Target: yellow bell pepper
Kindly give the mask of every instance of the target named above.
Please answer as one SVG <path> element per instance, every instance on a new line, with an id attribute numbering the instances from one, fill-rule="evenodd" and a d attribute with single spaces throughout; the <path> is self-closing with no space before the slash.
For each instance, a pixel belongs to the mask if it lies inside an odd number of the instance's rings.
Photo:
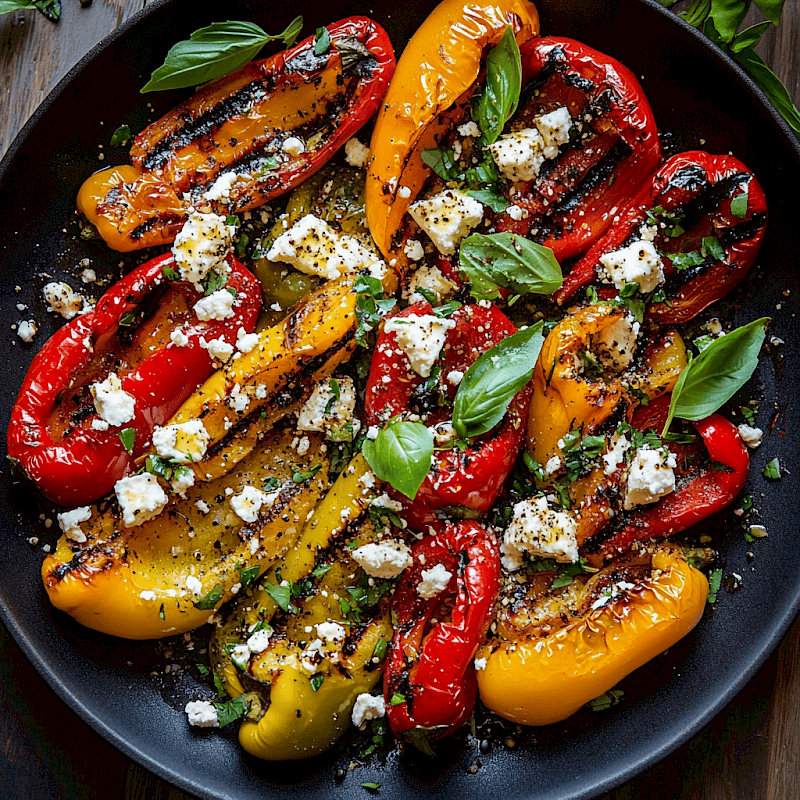
<path id="1" fill-rule="evenodd" d="M 79 544 L 64 535 L 42 565 L 42 577 L 51 602 L 87 627 L 128 639 L 149 639 L 186 632 L 206 622 L 215 609 L 232 596 L 244 570 L 256 566 L 262 571 L 295 544 L 305 520 L 327 485 L 327 458 L 321 451 L 322 437 L 310 435 L 311 450 L 301 457 L 291 445 L 295 433 L 288 429 L 276 432 L 268 445 L 257 449 L 235 469 L 214 483 L 197 484 L 186 491 L 186 497 L 173 502 L 157 517 L 136 527 L 124 527 L 116 503 L 93 506 L 90 519 L 81 525 L 87 541 Z M 248 524 L 234 512 L 228 499 L 249 486 L 261 487 L 269 477 L 279 480 L 279 495 L 273 505 L 259 513 L 256 521 Z M 292 474 L 317 464 L 322 467 L 312 478 L 295 483 Z"/>
<path id="2" fill-rule="evenodd" d="M 547 725 L 567 718 L 587 702 L 603 694 L 630 673 L 673 645 L 694 628 L 702 615 L 708 594 L 708 582 L 703 574 L 689 565 L 677 549 L 661 548 L 650 554 L 618 559 L 583 585 L 574 579 L 571 586 L 541 595 L 527 605 L 518 603 L 512 612 L 501 606 L 497 637 L 478 650 L 477 658 L 486 658 L 486 668 L 477 672 L 481 700 L 490 710 L 511 721 L 528 725 Z M 635 584 L 615 597 L 612 587 L 621 580 Z M 608 604 L 591 610 L 604 593 L 610 598 Z"/>
<path id="3" fill-rule="evenodd" d="M 537 35 L 539 30 L 538 14 L 533 4 L 524 0 L 443 0 L 419 27 L 404 49 L 375 125 L 370 147 L 372 158 L 367 174 L 366 197 L 367 221 L 376 243 L 387 260 L 396 259 L 401 269 L 408 261 L 401 248 L 394 252 L 392 241 L 409 206 L 419 193 L 430 174 L 421 157 L 421 151 L 438 147 L 438 138 L 451 127 L 445 115 L 455 104 L 465 104 L 481 70 L 483 58 L 489 48 L 497 44 L 508 26 L 512 26 L 519 45 Z"/>

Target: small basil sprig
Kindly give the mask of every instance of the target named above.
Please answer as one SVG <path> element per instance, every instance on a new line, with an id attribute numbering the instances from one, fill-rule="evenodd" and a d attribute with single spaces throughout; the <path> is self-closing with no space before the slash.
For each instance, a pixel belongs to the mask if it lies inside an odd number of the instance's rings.
<path id="1" fill-rule="evenodd" d="M 37 9 L 51 21 L 56 22 L 59 20 L 61 13 L 61 4 L 60 0 L 0 0 L 0 15 L 18 10 L 22 10 Z"/>
<path id="2" fill-rule="evenodd" d="M 521 58 L 519 48 L 516 42 L 513 29 L 507 27 L 500 41 L 489 53 L 486 60 L 486 86 L 478 101 L 476 119 L 487 144 L 495 142 L 502 133 L 506 123 L 516 111 L 520 95 L 522 78 Z"/>
<path id="3" fill-rule="evenodd" d="M 705 418 L 719 409 L 750 379 L 758 363 L 758 355 L 764 340 L 769 318 L 760 318 L 715 340 L 684 368 L 673 390 L 668 417 L 661 436 L 666 434 L 674 417 L 695 421 Z"/>
<path id="4" fill-rule="evenodd" d="M 363 445 L 364 456 L 377 477 L 387 482 L 410 499 L 414 499 L 420 486 L 431 468 L 431 457 L 434 451 L 434 440 L 430 431 L 423 423 L 397 420 L 388 423 L 378 434 L 374 440 L 366 439 Z"/>
<path id="5" fill-rule="evenodd" d="M 462 440 L 478 436 L 491 430 L 501 421 L 511 400 L 529 382 L 544 340 L 542 321 L 511 335 L 483 354 L 473 363 L 464 375 L 455 398 L 453 414 L 453 427 Z"/>
<path id="6" fill-rule="evenodd" d="M 191 87 L 216 79 L 235 71 L 253 59 L 266 43 L 279 40 L 287 47 L 294 43 L 302 28 L 303 18 L 299 15 L 281 33 L 274 35 L 267 33 L 256 24 L 243 21 L 231 21 L 215 23 L 191 33 L 189 40 L 180 41 L 170 49 L 163 65 L 153 72 L 147 84 L 141 89 L 141 93 Z"/>
<path id="7" fill-rule="evenodd" d="M 521 236 L 511 233 L 488 234 L 474 234 L 463 240 L 459 254 L 459 267 L 467 276 L 470 283 L 470 292 L 476 300 L 491 300 L 500 297 L 500 287 L 507 288 L 519 295 L 530 293 L 550 295 L 561 286 L 563 280 L 560 266 L 551 249 L 530 241 Z"/>

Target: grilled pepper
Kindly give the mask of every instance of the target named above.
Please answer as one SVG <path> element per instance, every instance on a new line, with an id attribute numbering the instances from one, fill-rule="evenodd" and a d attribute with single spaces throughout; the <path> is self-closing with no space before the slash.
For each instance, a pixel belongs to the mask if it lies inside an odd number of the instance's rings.
<path id="1" fill-rule="evenodd" d="M 368 224 L 375 241 L 387 260 L 396 258 L 400 267 L 408 261 L 401 248 L 395 250 L 393 240 L 407 210 L 424 185 L 430 173 L 422 160 L 421 151 L 437 147 L 439 138 L 450 129 L 453 123 L 465 115 L 487 51 L 498 42 L 508 26 L 513 28 L 517 42 L 521 44 L 538 34 L 539 22 L 535 7 L 525 0 L 480 0 L 466 4 L 459 0 L 444 0 L 434 9 L 407 44 L 376 122 L 371 143 L 372 160 L 367 175 L 366 202 Z"/>
<path id="2" fill-rule="evenodd" d="M 384 692 L 388 719 L 393 732 L 428 753 L 431 742 L 451 734 L 467 720 L 474 705 L 476 694 L 476 678 L 473 658 L 485 635 L 492 617 L 500 579 L 499 550 L 494 537 L 475 521 L 463 521 L 416 543 L 412 550 L 413 563 L 403 575 L 392 599 L 396 628 L 386 666 Z"/>
<path id="3" fill-rule="evenodd" d="M 149 639 L 185 632 L 205 623 L 214 610 L 236 593 L 244 581 L 249 581 L 295 544 L 304 521 L 327 485 L 327 464 L 320 437 L 310 436 L 310 451 L 301 457 L 291 445 L 295 435 L 293 429 L 274 431 L 268 446 L 262 446 L 220 480 L 188 487 L 183 498 L 173 500 L 158 516 L 132 528 L 126 525 L 115 500 L 91 507 L 89 518 L 62 536 L 54 552 L 45 558 L 41 572 L 50 601 L 88 628 L 129 639 Z M 267 496 L 258 508 L 235 500 L 249 497 L 254 486 Z"/>
<path id="4" fill-rule="evenodd" d="M 516 582 L 508 593 L 509 605 L 501 605 L 496 636 L 478 650 L 478 657 L 486 659 L 486 668 L 477 672 L 481 700 L 490 710 L 511 721 L 528 725 L 548 725 L 569 717 L 584 704 L 614 687 L 621 679 L 677 642 L 697 625 L 705 607 L 709 585 L 704 575 L 686 562 L 677 550 L 662 549 L 623 556 L 587 580 L 581 575 L 562 589 L 550 590 L 553 575 L 534 573 L 529 587 Z"/>
<path id="5" fill-rule="evenodd" d="M 233 179 L 228 197 L 209 202 L 221 214 L 236 213 L 256 207 L 288 191 L 322 167 L 342 145 L 362 127 L 378 108 L 394 70 L 394 54 L 386 32 L 376 22 L 364 17 L 351 17 L 327 26 L 331 46 L 321 54 L 312 36 L 290 49 L 248 65 L 204 88 L 135 137 L 131 151 L 132 165 L 100 171 L 85 182 L 78 195 L 78 206 L 112 249 L 127 251 L 171 242 L 186 219 L 181 196 L 188 193 L 194 205 L 209 203 L 202 195 L 220 177 Z"/>
<path id="6" fill-rule="evenodd" d="M 426 415 L 426 424 L 431 427 L 451 428 L 452 404 L 458 386 L 446 377 L 453 373 L 463 374 L 481 354 L 515 332 L 516 328 L 497 307 L 473 305 L 460 307 L 448 318 L 455 324 L 447 333 L 438 362 L 427 379 L 412 371 L 407 357 L 397 346 L 396 333 L 383 330 L 379 336 L 368 379 L 365 402 L 367 425 L 379 425 L 389 418 L 412 411 Z M 412 501 L 400 493 L 393 494 L 404 506 L 404 516 L 411 527 L 418 530 L 427 530 L 429 526 L 441 528 L 443 511 L 455 515 L 476 516 L 490 510 L 519 454 L 524 437 L 524 422 L 531 391 L 527 386 L 514 397 L 501 424 L 461 449 L 451 445 L 436 450 L 433 465 Z M 433 313 L 429 302 L 417 302 L 393 317 L 407 318 Z"/>
<path id="7" fill-rule="evenodd" d="M 611 524 L 583 544 L 586 553 L 598 552 L 606 559 L 629 550 L 633 542 L 644 542 L 674 535 L 731 504 L 744 487 L 749 469 L 749 454 L 736 426 L 719 414 L 715 414 L 692 424 L 703 441 L 669 444 L 670 449 L 676 456 L 676 489 L 651 506 L 646 506 L 617 515 Z M 668 415 L 670 397 L 666 395 L 635 411 L 631 420 L 632 426 L 643 431 L 651 429 L 661 431 Z"/>
<path id="8" fill-rule="evenodd" d="M 221 320 L 200 321 L 192 309 L 204 294 L 185 281 L 169 281 L 163 273 L 174 265 L 170 254 L 148 261 L 112 286 L 89 312 L 69 322 L 47 341 L 30 366 L 13 410 L 8 431 L 8 452 L 47 498 L 63 505 L 85 505 L 110 492 L 118 479 L 133 471 L 136 459 L 146 450 L 156 425 L 164 425 L 195 388 L 214 371 L 213 360 L 200 341 L 219 339 L 235 345 L 239 329 L 253 331 L 260 308 L 259 284 L 250 272 L 231 256 L 227 286 L 236 293 L 231 317 Z M 91 384 L 104 381 L 111 372 L 117 375 L 123 390 L 135 400 L 132 419 L 122 424 L 110 426 L 97 414 L 90 391 Z M 169 335 L 180 328 L 185 343 L 172 342 Z M 123 444 L 120 430 L 129 429 L 127 444 Z"/>
<path id="9" fill-rule="evenodd" d="M 598 280 L 602 274 L 600 258 L 640 240 L 644 228 L 656 225 L 654 244 L 660 256 L 666 281 L 663 287 L 663 298 L 648 305 L 647 318 L 661 324 L 675 324 L 687 322 L 742 281 L 755 259 L 765 232 L 767 216 L 766 200 L 761 186 L 748 168 L 734 156 L 712 155 L 698 150 L 672 156 L 620 213 L 620 221 L 576 263 L 555 296 L 562 305 L 580 288 Z"/>

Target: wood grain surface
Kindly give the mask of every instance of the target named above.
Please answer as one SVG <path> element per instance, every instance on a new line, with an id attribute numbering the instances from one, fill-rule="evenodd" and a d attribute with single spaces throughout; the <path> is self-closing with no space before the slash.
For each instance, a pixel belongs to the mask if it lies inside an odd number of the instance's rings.
<path id="1" fill-rule="evenodd" d="M 726 710 L 674 754 L 624 786 L 604 796 L 602 800 L 742 800 L 798 800 L 800 796 L 800 623 L 796 623 L 774 655 Z M 0 627 L 0 797 L 9 800 L 118 800 L 189 800 L 187 796 L 129 761 L 76 717 L 40 678 L 4 628 Z M 65 0 L 62 21 L 55 26 L 36 11 L 14 12 L 0 18 L 0 84 L 2 95 L 0 126 L 0 154 L 4 153 L 35 108 L 72 66 L 109 32 L 146 5 L 145 0 L 96 0 L 84 9 L 77 0 Z M 786 84 L 796 103 L 800 98 L 800 66 L 795 55 L 800 51 L 800 0 L 786 0 L 781 28 L 771 28 L 757 49 Z M 753 22 L 761 18 L 756 11 L 752 13 Z"/>

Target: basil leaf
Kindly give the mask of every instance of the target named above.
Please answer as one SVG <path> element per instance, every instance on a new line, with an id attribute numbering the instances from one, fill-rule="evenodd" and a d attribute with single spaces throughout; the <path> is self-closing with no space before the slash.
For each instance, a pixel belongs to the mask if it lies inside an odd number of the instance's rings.
<path id="1" fill-rule="evenodd" d="M 775 25 L 779 25 L 780 19 L 784 4 L 784 0 L 755 0 L 755 4 L 770 21 Z"/>
<path id="2" fill-rule="evenodd" d="M 488 190 L 469 190 L 465 193 L 487 206 L 493 211 L 497 213 L 503 213 L 510 204 L 508 200 L 503 196 L 492 191 Z"/>
<path id="3" fill-rule="evenodd" d="M 129 125 L 123 124 L 116 129 L 110 140 L 110 147 L 123 146 L 129 142 L 133 136 Z"/>
<path id="4" fill-rule="evenodd" d="M 474 234 L 463 240 L 459 254 L 459 269 L 466 274 L 470 284 L 470 292 L 475 299 L 496 299 L 501 296 L 500 287 L 510 289 L 516 294 L 532 293 L 549 295 L 555 292 L 562 284 L 561 268 L 551 249 L 535 243 L 513 233 L 499 233 L 490 235 Z"/>
<path id="5" fill-rule="evenodd" d="M 260 571 L 260 567 L 256 565 L 248 568 L 241 569 L 239 575 L 240 581 L 243 588 L 247 588 L 258 578 Z"/>
<path id="6" fill-rule="evenodd" d="M 661 436 L 667 432 L 673 417 L 694 421 L 705 418 L 719 409 L 750 379 L 758 363 L 759 352 L 764 340 L 769 318 L 762 318 L 736 329 L 730 333 L 715 340 L 684 368 L 673 390 L 668 417 Z"/>
<path id="7" fill-rule="evenodd" d="M 214 609 L 216 605 L 222 597 L 223 589 L 221 585 L 217 584 L 217 585 L 197 601 L 198 602 L 193 603 L 194 607 L 200 610 L 210 610 Z"/>
<path id="8" fill-rule="evenodd" d="M 542 320 L 535 324 L 508 337 L 480 356 L 468 369 L 461 382 L 454 402 L 453 425 L 456 432 L 463 439 L 475 437 L 487 432 L 499 423 L 514 395 L 529 382 L 544 340 Z"/>
<path id="9" fill-rule="evenodd" d="M 703 253 L 711 256 L 715 261 L 719 261 L 725 259 L 725 250 L 720 240 L 714 237 L 704 237 L 701 243 L 702 251 Z"/>
<path id="10" fill-rule="evenodd" d="M 746 188 L 744 192 L 738 195 L 731 200 L 730 208 L 733 215 L 739 218 L 744 218 L 747 212 L 749 196 L 749 192 Z"/>
<path id="11" fill-rule="evenodd" d="M 751 26 L 736 34 L 730 45 L 731 52 L 740 52 L 745 49 L 756 45 L 766 31 L 771 25 L 770 21 L 767 21 Z"/>
<path id="12" fill-rule="evenodd" d="M 700 251 L 690 251 L 686 252 L 671 253 L 667 254 L 676 270 L 681 270 L 702 264 L 705 259 Z"/>
<path id="13" fill-rule="evenodd" d="M 764 468 L 763 473 L 764 477 L 773 480 L 779 480 L 781 477 L 781 469 L 779 459 L 776 457 L 769 462 Z"/>
<path id="14" fill-rule="evenodd" d="M 415 497 L 420 486 L 431 468 L 431 457 L 434 451 L 434 441 L 430 430 L 420 422 L 396 421 L 390 423 L 380 431 L 375 440 L 365 439 L 363 447 L 364 456 L 378 479 L 389 482 L 393 487 L 411 499 Z"/>
<path id="15" fill-rule="evenodd" d="M 439 149 L 422 150 L 421 155 L 422 161 L 433 170 L 440 177 L 445 180 L 451 180 L 457 177 L 457 162 L 453 151 L 445 148 L 437 148 Z"/>
<path id="16" fill-rule="evenodd" d="M 0 14 L 9 13 L 18 10 L 32 10 L 37 9 L 37 5 L 29 0 L 0 0 Z"/>
<path id="17" fill-rule="evenodd" d="M 737 0 L 712 0 L 709 15 L 722 41 L 727 43 L 732 41 L 748 10 L 748 4 Z"/>
<path id="18" fill-rule="evenodd" d="M 329 51 L 331 46 L 331 40 L 330 35 L 326 27 L 321 27 L 316 29 L 314 41 L 314 55 L 323 55 Z"/>
<path id="19" fill-rule="evenodd" d="M 717 594 L 720 590 L 723 571 L 721 567 L 711 572 L 708 578 L 709 588 L 709 592 L 707 600 L 708 604 L 714 604 L 717 598 Z"/>
<path id="20" fill-rule="evenodd" d="M 33 5 L 45 16 L 53 22 L 57 22 L 60 18 L 62 9 L 60 0 L 33 0 Z"/>
<path id="21" fill-rule="evenodd" d="M 401 693 L 394 692 L 390 700 L 390 705 L 394 706 L 406 703 L 406 697 Z"/>
<path id="22" fill-rule="evenodd" d="M 119 438 L 127 452 L 132 453 L 135 444 L 136 432 L 134 428 L 126 428 L 119 431 Z"/>
<path id="23" fill-rule="evenodd" d="M 711 0 L 695 0 L 692 4 L 678 15 L 694 27 L 698 28 L 704 23 L 708 16 L 711 5 Z"/>
<path id="24" fill-rule="evenodd" d="M 167 266 L 162 266 L 162 273 L 165 279 L 169 281 L 175 281 L 180 280 L 180 275 L 174 268 Z"/>
<path id="25" fill-rule="evenodd" d="M 213 702 L 217 712 L 219 720 L 219 726 L 223 727 L 244 716 L 247 711 L 247 701 L 245 695 L 241 695 L 226 702 Z"/>
<path id="26" fill-rule="evenodd" d="M 284 31 L 276 35 L 268 34 L 255 23 L 240 21 L 231 21 L 214 23 L 192 33 L 189 40 L 180 41 L 170 49 L 163 65 L 153 72 L 147 84 L 141 89 L 141 93 L 191 87 L 216 79 L 235 71 L 253 59 L 266 43 L 281 40 L 287 46 L 294 42 L 302 26 L 302 16 L 297 16 Z"/>
<path id="27" fill-rule="evenodd" d="M 502 133 L 506 123 L 516 111 L 521 89 L 522 74 L 520 53 L 512 27 L 507 27 L 500 41 L 489 53 L 486 60 L 486 86 L 478 102 L 477 113 L 477 120 L 487 144 L 495 142 Z"/>
<path id="28" fill-rule="evenodd" d="M 318 691 L 322 685 L 324 681 L 324 674 L 318 673 L 310 677 L 311 688 L 314 692 Z"/>
<path id="29" fill-rule="evenodd" d="M 785 86 L 766 64 L 752 49 L 748 48 L 740 52 L 732 53 L 734 59 L 743 67 L 766 94 L 789 125 L 796 133 L 800 134 L 800 112 L 794 104 Z"/>
<path id="30" fill-rule="evenodd" d="M 263 588 L 283 611 L 288 611 L 289 609 L 291 594 L 291 585 L 287 585 L 285 586 L 266 583 Z"/>

